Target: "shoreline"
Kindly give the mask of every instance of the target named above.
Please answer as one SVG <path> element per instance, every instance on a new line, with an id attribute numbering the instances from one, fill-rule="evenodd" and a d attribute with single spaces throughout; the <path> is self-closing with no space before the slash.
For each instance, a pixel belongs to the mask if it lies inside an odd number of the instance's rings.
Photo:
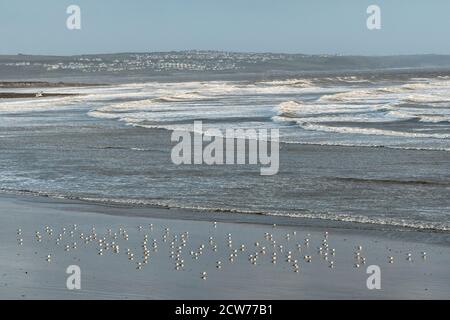
<path id="1" fill-rule="evenodd" d="M 105 84 L 82 83 L 59 82 L 39 81 L 0 81 L 0 88 L 21 88 L 19 89 L 28 88 L 50 88 L 73 87 L 87 87 L 100 86 L 104 86 Z"/>
<path id="2" fill-rule="evenodd" d="M 278 224 L 274 226 L 260 221 L 237 222 L 220 220 L 185 219 L 192 213 L 180 211 L 174 215 L 172 210 L 151 208 L 122 208 L 44 198 L 0 195 L 0 218 L 2 231 L 0 235 L 0 267 L 2 274 L 0 285 L 6 289 L 0 292 L 0 298 L 53 299 L 277 299 L 445 299 L 450 296 L 450 276 L 447 269 L 450 262 L 450 246 L 441 244 L 423 243 L 408 232 L 363 230 Z M 74 264 L 79 265 L 83 272 L 82 290 L 72 292 L 66 288 L 66 267 Z M 382 290 L 368 290 L 366 286 L 366 266 L 379 265 L 382 271 Z M 149 263 L 141 264 L 142 240 L 148 238 Z M 316 251 L 325 239 L 335 251 L 327 251 L 328 255 Z M 174 256 L 178 251 L 184 267 L 177 269 Z M 120 245 L 120 253 L 113 253 L 110 240 Z M 358 246 L 362 246 L 361 252 L 364 262 L 355 259 Z M 129 260 L 127 248 L 134 253 L 135 260 Z M 199 250 L 201 254 L 195 260 L 191 253 Z M 277 264 L 271 260 L 275 252 L 278 258 Z M 395 259 L 395 264 L 387 261 L 391 254 Z M 207 272 L 207 279 L 202 279 L 202 272 Z M 306 261 L 304 256 L 311 256 L 311 262 Z M 113 233 L 117 234 L 116 240 L 110 239 Z M 221 268 L 217 268 L 216 262 L 221 260 Z M 412 254 L 412 260 L 407 260 L 407 254 Z M 145 211 L 147 216 L 135 215 Z M 234 240 L 227 245 L 226 238 Z M 259 257 L 253 262 L 252 258 L 255 254 Z M 36 232 L 41 238 L 36 242 Z M 292 258 L 285 259 L 291 251 Z M 427 255 L 426 259 L 421 256 L 424 251 Z M 46 257 L 51 255 L 51 261 L 46 261 Z M 241 251 L 241 244 L 245 245 L 245 250 Z M 104 248 L 101 256 L 98 248 Z M 229 259 L 230 254 L 237 255 Z"/>
<path id="3" fill-rule="evenodd" d="M 423 243 L 428 243 L 450 247 L 450 231 L 425 228 L 421 229 L 407 226 L 347 221 L 319 218 L 313 218 L 278 215 L 270 215 L 262 213 L 246 213 L 234 211 L 221 211 L 205 209 L 170 207 L 155 205 L 133 205 L 84 200 L 73 198 L 56 197 L 31 193 L 22 193 L 3 189 L 0 193 L 0 200 L 6 199 L 52 207 L 56 205 L 68 208 L 75 207 L 80 207 L 94 214 L 140 218 L 213 222 L 244 224 L 252 224 L 266 226 L 274 226 L 308 228 L 314 230 L 335 230 L 339 232 L 361 234 L 373 233 L 382 235 L 395 240 L 416 241 Z"/>
<path id="4" fill-rule="evenodd" d="M 0 99 L 21 99 L 34 98 L 36 99 L 48 97 L 61 97 L 80 96 L 80 93 L 59 93 L 61 92 L 53 93 L 51 92 L 47 93 L 42 91 L 42 89 L 72 88 L 93 87 L 101 86 L 105 86 L 105 84 L 80 83 L 60 82 L 36 81 L 0 81 L 0 90 L 9 89 L 38 89 L 41 91 L 33 92 L 12 92 L 0 91 Z"/>
<path id="5" fill-rule="evenodd" d="M 42 91 L 42 89 L 72 88 L 93 87 L 102 86 L 106 86 L 102 84 L 77 83 L 63 82 L 33 81 L 0 81 L 0 90 L 9 89 L 38 89 L 41 91 L 33 92 L 12 92 L 0 91 L 0 99 L 25 99 L 32 98 L 36 99 L 48 97 L 63 97 L 80 96 L 80 93 L 59 93 L 61 92 L 53 93 L 51 92 L 47 93 Z"/>
<path id="6" fill-rule="evenodd" d="M 6 92 L 0 92 L 0 99 L 13 99 L 30 98 L 34 98 L 36 99 L 48 97 L 65 97 L 74 96 L 78 96 L 81 94 L 61 93 L 41 93 L 40 96 L 37 96 L 38 93 L 26 93 Z"/>

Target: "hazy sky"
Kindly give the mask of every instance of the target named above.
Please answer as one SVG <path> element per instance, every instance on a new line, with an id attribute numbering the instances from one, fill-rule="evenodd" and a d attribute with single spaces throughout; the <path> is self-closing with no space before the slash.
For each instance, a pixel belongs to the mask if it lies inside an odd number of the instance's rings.
<path id="1" fill-rule="evenodd" d="M 33 54 L 64 54 L 159 51 L 197 49 L 263 52 L 363 54 L 366 55 L 430 53 L 450 54 L 450 0 L 209 0 L 0 0 L 0 54 L 28 53 Z M 377 4 L 381 9 L 382 30 L 369 31 L 366 26 L 367 6 Z M 71 3 L 81 7 L 81 30 L 67 30 L 66 25 L 66 9 Z"/>

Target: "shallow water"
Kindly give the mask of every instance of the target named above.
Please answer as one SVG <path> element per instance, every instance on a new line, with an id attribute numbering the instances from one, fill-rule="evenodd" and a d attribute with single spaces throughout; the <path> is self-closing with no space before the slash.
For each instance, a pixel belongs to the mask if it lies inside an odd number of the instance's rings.
<path id="1" fill-rule="evenodd" d="M 297 216 L 301 217 L 410 227 L 450 231 L 450 152 L 450 77 L 398 78 L 381 76 L 368 78 L 346 76 L 330 78 L 284 79 L 273 81 L 218 81 L 170 83 L 153 82 L 73 89 L 58 88 L 51 91 L 79 92 L 85 95 L 74 97 L 10 100 L 0 101 L 0 163 L 1 167 L 0 186 L 4 191 L 33 193 L 128 205 L 156 205 L 214 210 L 223 213 L 234 212 Z M 171 148 L 170 129 L 190 130 L 194 120 L 203 120 L 205 128 L 277 128 L 281 133 L 280 170 L 276 176 L 261 177 L 257 165 L 223 166 L 175 166 L 170 159 Z"/>

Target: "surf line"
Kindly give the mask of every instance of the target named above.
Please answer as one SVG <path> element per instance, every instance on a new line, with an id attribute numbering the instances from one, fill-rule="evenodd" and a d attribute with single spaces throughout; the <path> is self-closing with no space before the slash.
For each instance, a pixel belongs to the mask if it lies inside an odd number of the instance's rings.
<path id="1" fill-rule="evenodd" d="M 177 165 L 199 165 L 203 164 L 210 165 L 260 165 L 260 175 L 274 175 L 278 173 L 279 167 L 279 129 L 265 129 L 261 128 L 255 129 L 228 128 L 223 131 L 217 128 L 209 128 L 204 132 L 202 121 L 194 121 L 193 128 L 193 132 L 185 130 L 173 130 L 171 137 L 171 142 L 179 142 L 172 148 L 171 157 L 172 162 Z"/>

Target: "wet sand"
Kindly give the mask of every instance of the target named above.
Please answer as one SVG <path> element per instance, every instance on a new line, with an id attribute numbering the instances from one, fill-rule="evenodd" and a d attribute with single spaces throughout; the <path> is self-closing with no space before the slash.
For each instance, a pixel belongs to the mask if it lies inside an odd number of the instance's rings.
<path id="1" fill-rule="evenodd" d="M 43 93 L 39 96 L 37 96 L 37 93 L 26 93 L 6 92 L 0 92 L 0 99 L 7 99 L 28 98 L 33 98 L 38 99 L 42 97 L 60 97 L 75 96 L 79 94 L 75 94 L 55 93 Z"/>
<path id="2" fill-rule="evenodd" d="M 45 97 L 61 97 L 76 96 L 80 94 L 76 93 L 52 92 L 46 92 L 42 90 L 50 90 L 53 88 L 74 88 L 83 87 L 104 86 L 103 84 L 59 82 L 35 81 L 0 81 L 0 90 L 2 89 L 6 90 L 11 89 L 20 89 L 23 92 L 0 92 L 0 99 L 18 99 L 33 98 L 37 99 Z M 23 91 L 25 89 L 36 89 L 36 92 L 29 92 L 29 90 Z M 40 91 L 41 95 L 37 96 Z"/>
<path id="3" fill-rule="evenodd" d="M 60 82 L 37 81 L 0 81 L 0 88 L 47 88 L 70 87 L 78 87 L 97 86 L 102 84 L 82 83 Z"/>
<path id="4" fill-rule="evenodd" d="M 74 201 L 29 196 L 1 195 L 0 201 L 0 298 L 9 299 L 260 299 L 448 299 L 450 295 L 450 248 L 447 243 L 427 243 L 412 240 L 426 237 L 426 232 L 416 236 L 414 231 L 383 231 L 288 225 L 282 220 L 275 227 L 269 219 L 251 217 L 245 220 L 236 215 L 210 214 L 167 209 L 111 207 Z M 81 290 L 68 290 L 66 268 L 75 264 L 81 268 Z M 366 272 L 368 265 L 378 265 L 381 270 L 381 290 L 368 290 L 366 283 L 369 276 Z"/>

